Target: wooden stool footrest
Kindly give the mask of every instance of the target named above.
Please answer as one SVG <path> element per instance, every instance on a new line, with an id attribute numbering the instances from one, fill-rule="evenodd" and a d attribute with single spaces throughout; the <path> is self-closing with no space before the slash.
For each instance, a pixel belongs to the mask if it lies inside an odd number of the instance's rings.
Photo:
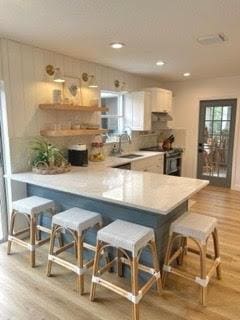
<path id="1" fill-rule="evenodd" d="M 13 234 L 14 237 L 16 237 L 30 231 L 30 230 L 29 226 L 28 228 L 23 229 Z"/>
<path id="2" fill-rule="evenodd" d="M 146 284 L 138 291 L 140 292 L 142 296 L 146 294 L 147 292 L 152 286 L 152 285 L 157 281 L 155 280 L 160 278 L 160 272 L 159 272 L 155 274 L 146 282 Z"/>
<path id="3" fill-rule="evenodd" d="M 83 245 L 84 248 L 91 251 L 95 252 L 96 250 L 95 246 L 92 245 L 88 243 L 84 242 Z"/>
<path id="4" fill-rule="evenodd" d="M 180 270 L 170 266 L 166 265 L 164 265 L 163 268 L 164 271 L 167 272 L 180 276 L 191 281 L 195 281 L 196 277 L 188 273 L 181 271 Z"/>
<path id="5" fill-rule="evenodd" d="M 48 261 L 49 260 L 58 264 L 74 272 L 79 275 L 85 274 L 87 270 L 85 266 L 82 268 L 79 267 L 73 264 L 58 257 L 54 255 L 50 255 L 49 253 L 48 257 Z"/>
<path id="6" fill-rule="evenodd" d="M 118 259 L 116 256 L 115 258 L 101 268 L 99 269 L 97 273 L 99 274 L 97 275 L 101 275 L 112 267 L 114 264 L 115 263 L 119 260 Z"/>
<path id="7" fill-rule="evenodd" d="M 92 282 L 98 284 L 118 294 L 127 299 L 135 304 L 138 304 L 142 298 L 143 295 L 141 291 L 139 291 L 139 294 L 135 296 L 130 292 L 119 287 L 101 278 L 96 276 L 93 276 L 92 278 Z"/>
<path id="8" fill-rule="evenodd" d="M 156 273 L 154 269 L 155 268 L 148 267 L 144 265 L 140 264 L 138 264 L 138 269 L 145 272 L 150 274 L 153 275 Z M 129 260 L 123 257 L 122 258 L 121 256 L 120 261 L 123 263 L 129 266 L 130 266 L 130 264 Z"/>
<path id="9" fill-rule="evenodd" d="M 58 255 L 68 249 L 69 249 L 75 245 L 75 241 L 73 241 L 61 247 L 54 252 L 54 255 Z"/>
<path id="10" fill-rule="evenodd" d="M 183 252 L 183 248 L 181 247 L 176 251 L 175 251 L 171 258 L 169 260 L 169 264 L 170 264 L 180 256 Z"/>
<path id="11" fill-rule="evenodd" d="M 187 251 L 192 253 L 195 254 L 200 255 L 200 254 L 199 250 L 196 249 L 191 247 L 187 247 Z M 212 254 L 208 253 L 206 253 L 206 257 L 210 259 L 210 260 L 214 260 L 215 258 Z"/>
<path id="12" fill-rule="evenodd" d="M 51 229 L 48 228 L 40 225 L 37 225 L 36 229 L 37 227 L 37 230 L 50 234 L 51 233 Z"/>
<path id="13" fill-rule="evenodd" d="M 8 237 L 8 241 L 10 241 L 22 246 L 26 248 L 31 251 L 34 251 L 36 246 L 37 245 L 32 245 L 20 239 L 10 235 Z"/>
<path id="14" fill-rule="evenodd" d="M 42 240 L 41 240 L 36 243 L 35 247 L 39 247 L 50 241 L 50 237 L 47 238 Z"/>

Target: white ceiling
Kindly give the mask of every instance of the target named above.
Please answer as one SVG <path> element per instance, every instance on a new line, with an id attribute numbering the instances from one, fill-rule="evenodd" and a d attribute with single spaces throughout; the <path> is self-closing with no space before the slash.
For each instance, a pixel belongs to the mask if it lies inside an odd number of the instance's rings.
<path id="1" fill-rule="evenodd" d="M 164 80 L 182 80 L 182 72 L 191 72 L 193 79 L 224 76 L 240 75 L 240 0 L 0 0 L 0 35 L 9 38 L 83 59 L 96 62 L 126 71 Z M 223 44 L 217 44 L 210 46 L 202 46 L 195 40 L 200 36 L 221 32 L 227 35 L 229 41 Z M 112 50 L 108 44 L 114 41 L 120 41 L 125 43 L 126 47 L 120 50 Z M 158 59 L 166 62 L 166 66 L 158 67 L 154 64 Z"/>

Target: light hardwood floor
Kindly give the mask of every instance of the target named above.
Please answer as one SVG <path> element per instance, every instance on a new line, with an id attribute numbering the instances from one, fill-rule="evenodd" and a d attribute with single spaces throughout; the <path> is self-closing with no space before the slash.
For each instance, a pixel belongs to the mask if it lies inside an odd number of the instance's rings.
<path id="1" fill-rule="evenodd" d="M 21 249 L 13 245 L 14 252 L 19 252 L 10 256 L 6 256 L 6 243 L 0 247 L 0 319 L 29 320 L 27 319 L 42 320 L 60 319 L 65 320 L 77 319 L 86 320 L 125 320 L 130 319 L 131 311 L 131 304 L 126 300 L 102 288 L 97 289 L 97 298 L 95 303 L 89 302 L 89 295 L 90 273 L 86 277 L 86 293 L 83 297 L 78 296 L 75 290 L 75 278 L 72 273 L 54 265 L 55 277 L 47 278 L 45 274 L 47 253 L 47 247 L 39 249 L 37 256 L 37 266 L 34 270 L 30 268 L 27 253 L 19 254 Z M 146 320 L 227 320 L 240 320 L 240 314 L 240 193 L 226 189 L 207 187 L 192 199 L 196 201 L 190 210 L 218 218 L 219 224 L 220 246 L 223 263 L 223 280 L 219 281 L 213 278 L 209 286 L 208 295 L 208 307 L 201 307 L 198 302 L 199 292 L 197 285 L 171 275 L 168 279 L 166 288 L 160 298 L 153 291 L 145 296 L 140 305 L 140 318 Z M 185 259 L 183 267 L 192 270 L 198 270 L 197 257 L 189 254 Z M 112 273 L 108 277 L 115 277 Z"/>

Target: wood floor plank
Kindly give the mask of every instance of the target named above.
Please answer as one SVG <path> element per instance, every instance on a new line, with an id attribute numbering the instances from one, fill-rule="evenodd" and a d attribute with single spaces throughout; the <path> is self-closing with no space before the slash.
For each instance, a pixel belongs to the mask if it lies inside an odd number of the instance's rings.
<path id="1" fill-rule="evenodd" d="M 6 244 L 1 244 L 0 249 L 0 320 L 78 320 L 131 320 L 131 306 L 130 302 L 103 288 L 97 288 L 97 298 L 95 303 L 89 302 L 89 294 L 91 275 L 90 271 L 86 276 L 86 294 L 80 297 L 76 292 L 75 283 L 75 275 L 59 266 L 54 265 L 53 269 L 55 276 L 48 279 L 45 274 L 47 254 L 47 245 L 40 248 L 37 253 L 37 266 L 34 270 L 29 267 L 28 251 L 13 245 L 14 255 L 6 256 Z M 222 188 L 207 187 L 192 198 L 191 212 L 192 211 L 216 217 L 219 222 L 219 232 L 221 256 L 223 261 L 223 279 L 219 281 L 213 277 L 208 288 L 208 307 L 203 307 L 198 303 L 199 291 L 197 284 L 170 275 L 168 279 L 166 289 L 159 298 L 153 290 L 145 296 L 140 305 L 140 320 L 240 320 L 240 252 L 239 248 L 240 238 L 240 192 Z M 198 258 L 190 253 L 186 257 L 182 268 L 194 272 L 198 272 Z M 127 284 L 126 279 L 118 279 L 113 273 L 106 276 L 111 280 Z"/>

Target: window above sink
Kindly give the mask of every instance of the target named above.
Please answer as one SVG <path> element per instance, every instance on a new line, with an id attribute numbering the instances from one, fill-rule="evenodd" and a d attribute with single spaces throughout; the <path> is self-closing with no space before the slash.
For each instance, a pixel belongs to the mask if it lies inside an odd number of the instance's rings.
<path id="1" fill-rule="evenodd" d="M 107 134 L 105 134 L 105 142 L 109 143 L 114 142 L 119 142 L 119 137 L 122 133 L 126 132 L 125 122 L 124 111 L 124 98 L 123 93 L 119 92 L 101 91 L 101 105 L 106 107 L 109 110 L 101 113 L 101 127 L 108 130 Z"/>

